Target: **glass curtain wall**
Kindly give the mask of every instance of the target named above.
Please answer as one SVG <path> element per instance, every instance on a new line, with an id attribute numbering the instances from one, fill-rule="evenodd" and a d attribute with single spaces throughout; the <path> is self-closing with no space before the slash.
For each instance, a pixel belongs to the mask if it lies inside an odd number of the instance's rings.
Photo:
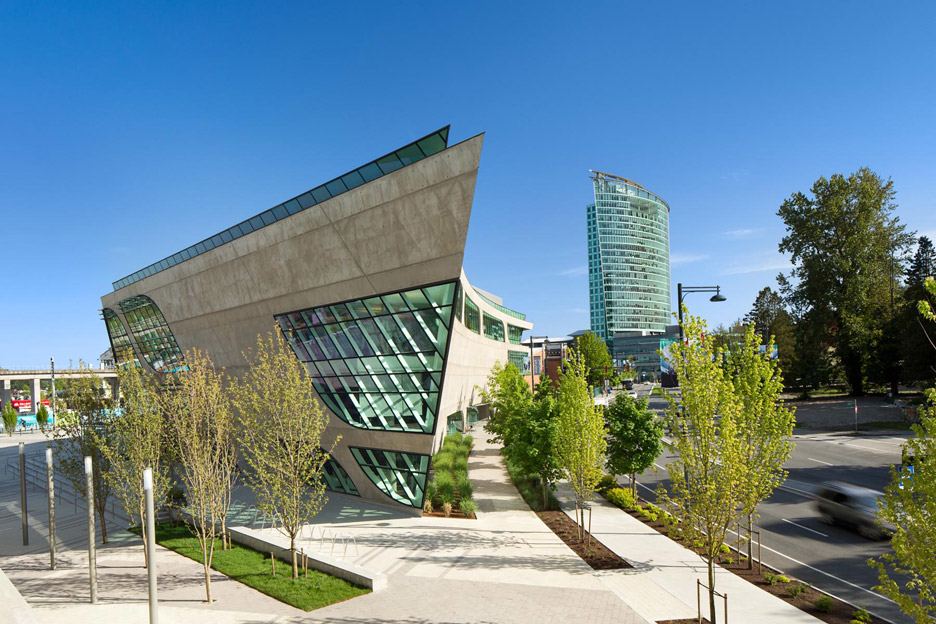
<path id="1" fill-rule="evenodd" d="M 153 300 L 146 296 L 141 295 L 122 300 L 119 305 L 128 323 L 130 332 L 141 354 L 148 364 L 157 372 L 174 372 L 187 369 L 184 363 L 183 355 L 163 315 Z"/>
<path id="2" fill-rule="evenodd" d="M 120 366 L 131 364 L 139 368 L 140 365 L 133 348 L 131 340 L 122 321 L 116 313 L 110 308 L 104 308 L 102 312 L 115 361 L 119 367 Z"/>
<path id="3" fill-rule="evenodd" d="M 397 502 L 421 509 L 424 500 L 425 487 L 429 466 L 429 455 L 375 449 L 351 447 L 352 454 L 366 475 L 378 488 Z"/>

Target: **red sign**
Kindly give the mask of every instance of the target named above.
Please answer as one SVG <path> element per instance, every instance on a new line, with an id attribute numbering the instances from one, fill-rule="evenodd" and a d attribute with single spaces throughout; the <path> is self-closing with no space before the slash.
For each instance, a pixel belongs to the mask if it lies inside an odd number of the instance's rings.
<path id="1" fill-rule="evenodd" d="M 16 409 L 20 413 L 30 413 L 32 404 L 30 400 L 11 400 L 10 402 L 14 409 Z M 46 406 L 50 405 L 49 399 L 42 399 L 41 403 Z"/>

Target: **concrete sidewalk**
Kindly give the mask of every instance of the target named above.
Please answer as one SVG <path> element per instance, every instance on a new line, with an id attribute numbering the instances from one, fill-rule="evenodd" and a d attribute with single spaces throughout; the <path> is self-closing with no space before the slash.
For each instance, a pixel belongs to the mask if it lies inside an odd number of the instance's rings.
<path id="1" fill-rule="evenodd" d="M 697 606 L 697 579 L 707 584 L 707 565 L 701 557 L 607 502 L 600 495 L 592 504 L 592 535 L 635 567 L 633 574 L 603 575 L 602 580 L 643 617 L 650 621 L 695 617 Z M 761 624 L 820 624 L 820 620 L 794 607 L 727 570 L 716 565 L 716 589 L 728 596 L 729 622 L 757 622 Z M 568 516 L 574 519 L 574 503 L 569 486 L 562 483 L 557 494 Z M 720 598 L 717 603 L 718 621 L 723 621 L 723 602 Z M 703 592 L 703 616 L 708 615 L 707 598 Z"/>

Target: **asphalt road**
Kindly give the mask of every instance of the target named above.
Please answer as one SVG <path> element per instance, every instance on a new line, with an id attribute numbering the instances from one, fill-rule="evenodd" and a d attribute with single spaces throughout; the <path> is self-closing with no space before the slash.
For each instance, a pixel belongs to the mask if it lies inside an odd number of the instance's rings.
<path id="1" fill-rule="evenodd" d="M 901 445 L 908 432 L 863 434 L 795 430 L 796 448 L 786 466 L 789 476 L 785 486 L 761 505 L 758 526 L 762 533 L 762 556 L 765 563 L 893 622 L 912 624 L 912 620 L 903 615 L 895 604 L 871 589 L 877 582 L 877 572 L 866 564 L 867 559 L 891 552 L 889 542 L 868 540 L 850 529 L 823 524 L 807 493 L 827 481 L 839 481 L 880 490 L 890 481 L 889 468 L 901 460 Z M 668 478 L 665 467 L 674 457 L 666 451 L 656 462 L 656 466 L 638 477 L 641 496 L 653 500 L 653 489 Z M 663 397 L 649 397 L 651 408 L 661 410 L 667 405 Z M 638 392 L 642 398 L 648 390 L 641 386 Z"/>

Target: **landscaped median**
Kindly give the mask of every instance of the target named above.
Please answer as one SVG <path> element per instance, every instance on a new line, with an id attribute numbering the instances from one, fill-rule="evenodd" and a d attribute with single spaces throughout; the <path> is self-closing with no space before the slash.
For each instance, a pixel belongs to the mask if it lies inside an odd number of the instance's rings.
<path id="1" fill-rule="evenodd" d="M 832 624 L 868 623 L 877 624 L 888 624 L 885 620 L 874 617 L 864 611 L 815 589 L 810 585 L 784 575 L 777 570 L 762 565 L 750 566 L 746 556 L 735 547 L 722 545 L 716 564 L 820 620 Z M 606 476 L 602 481 L 600 492 L 607 501 L 672 540 L 701 555 L 699 545 L 691 543 L 684 538 L 677 519 L 665 510 L 651 502 L 641 500 L 628 489 L 618 487 L 612 476 Z"/>
<path id="2" fill-rule="evenodd" d="M 473 446 L 473 439 L 470 435 L 464 436 L 458 432 L 447 435 L 441 450 L 431 458 L 431 466 L 432 476 L 427 487 L 423 509 L 423 516 L 434 516 L 474 518 L 477 508 L 473 498 L 473 487 L 468 476 L 468 457 Z"/>
<path id="3" fill-rule="evenodd" d="M 369 589 L 355 585 L 344 580 L 313 569 L 308 570 L 308 574 L 301 573 L 298 579 L 291 578 L 291 564 L 284 559 L 278 559 L 273 562 L 269 553 L 262 553 L 235 543 L 227 550 L 221 549 L 221 541 L 217 539 L 212 560 L 212 569 L 285 603 L 305 611 L 309 611 L 369 593 Z M 186 525 L 174 526 L 162 524 L 156 528 L 156 542 L 162 546 L 198 562 L 202 563 L 202 553 L 197 539 Z"/>

